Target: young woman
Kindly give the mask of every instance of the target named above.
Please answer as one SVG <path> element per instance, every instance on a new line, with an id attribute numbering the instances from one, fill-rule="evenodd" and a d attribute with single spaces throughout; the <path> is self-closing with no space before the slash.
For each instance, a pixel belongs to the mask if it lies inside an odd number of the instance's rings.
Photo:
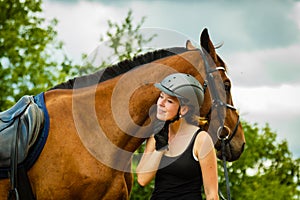
<path id="1" fill-rule="evenodd" d="M 150 137 L 147 141 L 144 153 L 137 168 L 138 183 L 142 186 L 147 185 L 155 176 L 155 187 L 150 200 L 182 199 L 197 200 L 202 199 L 202 186 L 204 186 L 205 197 L 209 200 L 218 199 L 218 186 L 217 163 L 213 143 L 208 133 L 199 128 L 197 120 L 195 122 L 195 116 L 199 116 L 199 109 L 203 102 L 204 95 L 202 86 L 195 78 L 190 75 L 179 73 L 168 75 L 161 83 L 154 84 L 161 92 L 157 102 L 157 120 L 154 129 L 154 136 Z"/>

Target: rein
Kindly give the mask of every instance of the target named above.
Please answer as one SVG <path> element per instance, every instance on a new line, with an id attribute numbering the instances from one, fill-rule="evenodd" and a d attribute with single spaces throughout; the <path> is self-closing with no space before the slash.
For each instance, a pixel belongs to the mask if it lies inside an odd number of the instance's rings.
<path id="1" fill-rule="evenodd" d="M 225 178 L 226 182 L 226 186 L 227 196 L 228 200 L 231 200 L 230 186 L 228 172 L 226 163 L 225 148 L 225 139 L 223 138 L 221 138 L 222 154 L 223 163 L 224 173 Z M 223 199 L 225 200 L 225 198 Z"/>
<path id="2" fill-rule="evenodd" d="M 225 107 L 226 109 L 230 109 L 235 111 L 236 109 L 234 106 L 222 101 L 219 96 L 213 75 L 213 73 L 218 71 L 221 70 L 225 71 L 225 67 L 221 67 L 211 68 L 202 49 L 203 48 L 199 49 L 200 55 L 202 56 L 205 68 L 206 75 L 206 79 L 204 82 L 204 92 L 205 92 L 208 85 L 210 88 L 210 92 L 212 100 L 212 105 L 207 115 L 206 114 L 206 119 L 212 113 L 212 109 L 216 109 L 217 110 L 218 118 L 220 126 L 217 130 L 217 136 L 220 141 L 221 139 L 221 145 L 224 173 L 226 181 L 226 186 L 227 196 L 228 200 L 231 200 L 230 189 L 229 178 L 226 163 L 225 147 L 232 139 L 235 135 L 237 131 L 240 121 L 239 116 L 236 124 L 233 130 L 232 129 L 232 134 L 230 134 L 230 128 L 229 128 L 225 125 L 224 124 L 224 118 L 220 109 Z M 223 128 L 227 129 L 228 134 L 224 136 L 221 135 Z M 219 189 L 221 199 L 225 199 Z"/>

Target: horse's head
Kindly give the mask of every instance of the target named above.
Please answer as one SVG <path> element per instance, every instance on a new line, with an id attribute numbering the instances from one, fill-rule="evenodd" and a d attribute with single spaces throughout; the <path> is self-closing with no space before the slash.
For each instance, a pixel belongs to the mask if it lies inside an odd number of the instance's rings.
<path id="1" fill-rule="evenodd" d="M 245 141 L 244 134 L 237 111 L 233 104 L 231 93 L 231 82 L 226 72 L 227 70 L 226 66 L 222 59 L 217 55 L 214 47 L 209 37 L 207 29 L 205 29 L 202 33 L 200 38 L 202 50 L 199 51 L 202 57 L 205 70 L 205 75 L 197 78 L 206 86 L 204 102 L 200 111 L 201 117 L 206 119 L 208 123 L 204 124 L 204 129 L 208 131 L 214 142 L 218 158 L 222 159 L 222 153 L 224 151 L 227 161 L 233 161 L 238 159 L 243 152 Z M 190 50 L 196 50 L 189 41 L 185 47 Z M 221 141 L 223 140 L 225 144 L 225 149 L 221 150 Z"/>

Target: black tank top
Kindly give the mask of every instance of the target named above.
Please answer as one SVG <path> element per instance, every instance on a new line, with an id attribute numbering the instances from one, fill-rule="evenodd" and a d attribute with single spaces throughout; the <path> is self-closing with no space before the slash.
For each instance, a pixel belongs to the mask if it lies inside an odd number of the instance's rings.
<path id="1" fill-rule="evenodd" d="M 155 186 L 154 190 L 152 194 L 151 200 L 165 200 L 169 199 L 176 200 L 191 200 L 195 199 L 200 200 L 202 199 L 201 192 L 202 194 L 202 187 L 203 183 L 202 178 L 202 174 L 199 162 L 193 158 L 193 148 L 196 136 L 201 130 L 199 129 L 192 138 L 190 143 L 185 151 L 181 155 L 174 157 L 169 157 L 164 155 L 161 160 L 159 168 L 156 174 L 155 182 Z"/>

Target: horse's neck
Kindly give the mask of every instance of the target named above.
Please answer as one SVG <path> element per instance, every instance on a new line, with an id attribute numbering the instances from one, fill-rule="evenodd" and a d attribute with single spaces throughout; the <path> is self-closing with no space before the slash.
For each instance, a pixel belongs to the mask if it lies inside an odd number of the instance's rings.
<path id="1" fill-rule="evenodd" d="M 158 96 L 158 92 L 153 91 L 154 88 L 152 84 L 141 86 L 141 85 L 136 78 L 134 82 L 134 76 L 122 75 L 124 76 L 105 82 L 98 85 L 95 92 L 95 109 L 99 124 L 106 136 L 117 146 L 127 151 L 135 151 L 149 134 L 148 132 L 150 119 L 149 118 L 149 113 L 150 107 L 154 104 Z"/>

